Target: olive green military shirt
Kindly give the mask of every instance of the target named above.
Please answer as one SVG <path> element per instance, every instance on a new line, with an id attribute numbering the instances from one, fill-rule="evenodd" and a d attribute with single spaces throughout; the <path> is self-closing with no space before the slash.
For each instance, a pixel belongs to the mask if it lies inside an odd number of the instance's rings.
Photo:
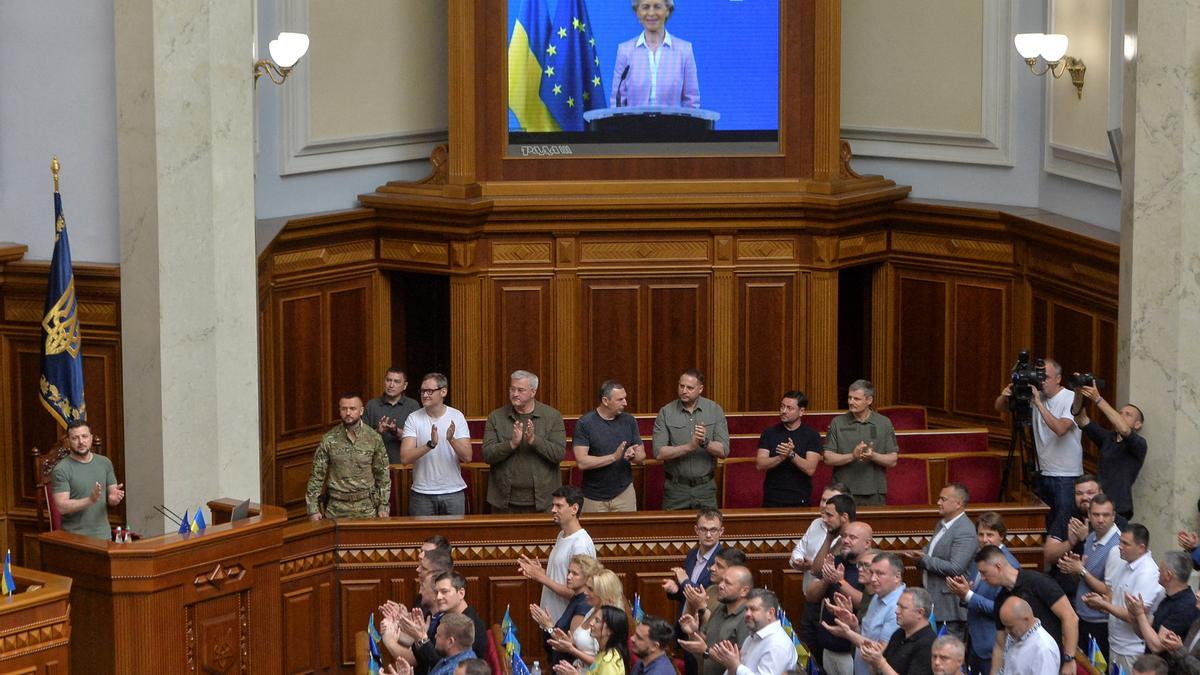
<path id="1" fill-rule="evenodd" d="M 682 445 L 690 442 L 696 424 L 704 424 L 706 431 L 706 437 L 709 441 L 724 444 L 726 457 L 729 451 L 729 434 L 726 416 L 721 406 L 711 400 L 701 396 L 697 401 L 693 411 L 687 411 L 678 398 L 661 408 L 653 425 L 653 455 L 658 458 L 661 447 Z M 664 470 L 668 476 L 686 479 L 693 479 L 713 476 L 716 459 L 705 450 L 700 448 L 680 457 L 665 461 Z"/>
<path id="2" fill-rule="evenodd" d="M 823 449 L 840 454 L 851 454 L 859 442 L 874 442 L 874 452 L 881 454 L 890 454 L 898 452 L 898 445 L 893 425 L 887 417 L 872 410 L 866 421 L 860 422 L 849 411 L 834 418 L 830 424 Z M 853 495 L 887 495 L 886 469 L 876 463 L 855 461 L 849 464 L 833 468 L 833 480 L 844 483 Z"/>

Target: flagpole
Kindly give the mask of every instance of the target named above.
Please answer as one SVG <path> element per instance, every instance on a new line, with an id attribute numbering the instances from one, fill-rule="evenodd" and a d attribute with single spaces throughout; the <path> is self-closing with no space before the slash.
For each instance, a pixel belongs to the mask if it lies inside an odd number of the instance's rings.
<path id="1" fill-rule="evenodd" d="M 59 174 L 61 166 L 59 161 L 56 155 L 52 155 L 52 159 L 50 167 L 52 172 L 54 193 L 59 193 Z"/>

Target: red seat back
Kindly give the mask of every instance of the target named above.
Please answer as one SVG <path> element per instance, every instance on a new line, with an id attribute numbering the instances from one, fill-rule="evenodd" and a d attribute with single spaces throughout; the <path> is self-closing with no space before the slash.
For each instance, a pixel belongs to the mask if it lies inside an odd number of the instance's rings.
<path id="1" fill-rule="evenodd" d="M 764 475 L 756 467 L 756 460 L 749 458 L 726 459 L 724 467 L 722 508 L 758 508 L 762 506 L 763 498 L 763 487 Z"/>
<path id="2" fill-rule="evenodd" d="M 928 464 L 925 458 L 907 458 L 901 455 L 896 466 L 888 470 L 886 504 L 891 505 L 930 505 L 929 490 Z"/>
<path id="3" fill-rule="evenodd" d="M 42 495 L 45 500 L 50 522 L 50 531 L 57 531 L 61 529 L 62 525 L 62 516 L 53 498 L 51 491 L 51 485 L 47 483 L 41 486 Z"/>
<path id="4" fill-rule="evenodd" d="M 999 457 L 988 456 L 984 457 L 968 457 L 948 458 L 947 463 L 947 482 L 960 483 L 967 487 L 972 502 L 984 502 L 1001 501 L 999 493 L 1002 474 L 1003 460 Z"/>

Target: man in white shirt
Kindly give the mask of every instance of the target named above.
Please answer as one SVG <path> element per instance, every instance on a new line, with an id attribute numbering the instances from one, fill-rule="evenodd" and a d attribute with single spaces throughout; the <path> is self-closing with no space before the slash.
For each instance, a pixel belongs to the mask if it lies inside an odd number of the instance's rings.
<path id="1" fill-rule="evenodd" d="M 1014 596 L 1007 599 L 1000 609 L 1000 619 L 1007 633 L 1005 641 L 1000 675 L 1045 675 L 1060 672 L 1059 649 L 1055 640 L 1042 626 L 1027 602 L 1019 597 Z"/>
<path id="2" fill-rule="evenodd" d="M 566 586 L 567 571 L 573 555 L 584 554 L 596 558 L 596 549 L 590 536 L 577 520 L 584 501 L 583 491 L 572 485 L 563 485 L 553 492 L 551 502 L 551 512 L 555 522 L 560 528 L 560 532 L 552 549 L 545 570 L 538 561 L 522 555 L 518 562 L 520 572 L 527 578 L 542 584 L 543 588 L 540 605 L 552 618 L 561 616 L 574 592 Z"/>
<path id="3" fill-rule="evenodd" d="M 797 661 L 796 649 L 778 619 L 779 603 L 777 596 L 767 589 L 758 588 L 751 590 L 746 604 L 744 618 L 750 634 L 739 647 L 725 639 L 710 648 L 709 657 L 726 667 L 728 675 L 776 675 L 793 669 Z"/>
<path id="4" fill-rule="evenodd" d="M 803 572 L 802 590 L 807 589 L 817 578 L 812 571 L 812 565 L 828 534 L 828 528 L 821 516 L 813 519 L 805 533 L 796 544 L 791 554 L 789 563 L 792 568 Z M 820 603 L 811 603 L 805 602 L 799 628 L 800 638 L 803 643 L 811 646 L 813 657 L 821 664 L 821 654 L 817 642 L 817 625 L 820 619 L 821 611 Z M 834 482 L 825 487 L 817 507 L 819 512 L 823 512 L 829 500 L 834 496 L 847 493 L 847 489 L 842 483 Z M 831 549 L 835 549 L 840 539 L 836 537 L 830 544 Z M 817 575 L 821 573 L 821 569 L 816 569 Z"/>
<path id="5" fill-rule="evenodd" d="M 1127 531 L 1121 533 L 1119 545 L 1120 557 L 1126 563 L 1116 568 L 1116 572 L 1108 582 L 1109 594 L 1089 593 L 1082 598 L 1089 607 L 1106 612 L 1108 617 L 1110 653 L 1108 661 L 1113 668 L 1122 668 L 1127 672 L 1132 671 L 1132 662 L 1145 652 L 1145 644 L 1136 626 L 1136 617 L 1132 617 L 1124 605 L 1129 593 L 1141 598 L 1148 611 L 1152 612 L 1163 596 L 1163 590 L 1159 583 L 1159 569 L 1148 549 L 1149 535 L 1147 528 L 1137 523 L 1131 523 Z"/>
<path id="6" fill-rule="evenodd" d="M 1062 386 L 1062 367 L 1056 360 L 1048 358 L 1044 359 L 1046 378 L 1040 389 L 1035 390 L 1032 400 L 1032 424 L 1041 480 L 1036 493 L 1051 509 L 1047 519 L 1047 531 L 1052 532 L 1066 531 L 1065 524 L 1072 515 L 1074 508 L 1074 479 L 1083 474 L 1081 430 L 1075 423 L 1071 408 L 1076 396 L 1075 392 Z M 996 409 L 1001 412 L 1008 411 L 1013 386 L 1009 384 L 995 402 Z"/>
<path id="7" fill-rule="evenodd" d="M 404 423 L 400 453 L 401 464 L 414 464 L 414 474 L 409 500 L 409 516 L 465 515 L 465 498 L 466 484 L 461 475 L 460 464 L 470 462 L 472 458 L 469 429 L 465 418 L 459 410 L 444 404 L 448 383 L 446 376 L 436 372 L 425 375 L 420 386 L 421 409 L 409 414 Z"/>

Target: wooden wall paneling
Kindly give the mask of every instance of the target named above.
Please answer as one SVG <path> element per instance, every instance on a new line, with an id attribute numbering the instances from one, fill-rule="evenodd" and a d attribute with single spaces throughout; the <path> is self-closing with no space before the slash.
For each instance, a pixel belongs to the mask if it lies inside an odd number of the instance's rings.
<path id="1" fill-rule="evenodd" d="M 899 355 L 897 394 L 897 403 L 923 405 L 938 410 L 947 410 L 947 350 L 946 343 L 950 286 L 946 279 L 903 270 L 898 276 L 897 287 L 899 309 L 897 321 Z"/>
<path id="2" fill-rule="evenodd" d="M 1096 357 L 1094 361 L 1092 373 L 1098 378 L 1105 380 L 1106 387 L 1101 390 L 1102 395 L 1115 400 L 1118 389 L 1117 356 L 1118 347 L 1117 342 L 1117 329 L 1115 322 L 1101 318 L 1097 318 L 1098 329 L 1096 333 L 1096 346 L 1095 351 Z"/>
<path id="3" fill-rule="evenodd" d="M 1015 357 L 1009 344 L 1010 320 L 1008 286 L 1002 283 L 957 280 L 953 286 L 954 296 L 952 330 L 952 412 L 957 415 L 982 417 L 997 425 L 1003 421 L 993 407 L 996 396 L 1005 383 L 1007 371 Z"/>
<path id="4" fill-rule="evenodd" d="M 711 370 L 708 350 L 713 331 L 733 331 L 732 317 L 709 317 L 709 277 L 681 274 L 673 280 L 653 279 L 648 281 L 646 309 L 648 316 L 649 373 L 643 382 L 649 382 L 653 406 L 659 407 L 678 397 L 678 377 L 685 369 L 696 368 L 705 373 Z M 703 395 L 712 398 L 713 392 L 707 388 Z"/>
<path id="5" fill-rule="evenodd" d="M 556 327 L 552 321 L 551 280 L 545 277 L 524 277 L 516 278 L 500 277 L 493 280 L 492 319 L 492 360 L 491 393 L 488 412 L 506 401 L 510 374 L 520 368 L 538 375 L 540 379 L 538 399 L 553 406 L 556 400 L 557 384 L 552 376 L 554 336 Z"/>
<path id="6" fill-rule="evenodd" d="M 595 397 L 582 395 L 581 386 L 582 374 L 580 366 L 582 359 L 580 340 L 581 335 L 580 294 L 581 285 L 579 276 L 572 271 L 563 271 L 555 274 L 551 284 L 551 290 L 554 303 L 551 322 L 553 334 L 550 338 L 553 368 L 555 383 L 554 387 L 556 408 L 565 414 L 578 414 L 585 409 L 594 401 Z"/>
<path id="7" fill-rule="evenodd" d="M 272 346 L 278 356 L 277 370 L 280 385 L 276 393 L 274 408 L 277 414 L 278 439 L 320 431 L 328 417 L 328 411 L 333 404 L 325 398 L 327 333 L 322 327 L 322 293 L 318 287 L 281 291 L 275 296 L 276 330 Z"/>
<path id="8" fill-rule="evenodd" d="M 804 386 L 795 378 L 794 365 L 800 355 L 796 347 L 803 322 L 795 312 L 795 275 L 739 275 L 738 280 L 739 293 L 737 331 L 738 341 L 737 372 L 742 385 L 735 409 L 746 411 L 773 410 L 779 405 L 779 397 L 783 392 L 796 388 L 804 390 Z"/>
<path id="9" fill-rule="evenodd" d="M 1015 364 L 1016 352 L 1022 349 L 1029 349 L 1031 359 L 1035 359 L 1040 355 L 1046 355 L 1050 350 L 1050 306 L 1046 299 L 1035 294 L 1032 299 L 1031 310 L 1031 339 L 1027 341 L 1019 341 L 1018 346 L 1013 355 L 1013 360 Z"/>
<path id="10" fill-rule="evenodd" d="M 894 272 L 892 264 L 883 264 L 875 267 L 872 273 L 871 364 L 871 377 L 876 389 L 873 404 L 877 407 L 889 405 L 898 398 L 895 386 L 894 359 L 897 349 L 895 334 L 895 315 Z"/>
<path id="11" fill-rule="evenodd" d="M 308 639 L 325 623 L 325 617 L 321 614 L 320 599 L 314 584 L 307 587 L 282 591 L 282 615 L 281 642 L 285 645 L 284 654 L 283 672 L 288 674 L 314 672 L 320 662 L 320 642 Z"/>
<path id="12" fill-rule="evenodd" d="M 1055 358 L 1062 365 L 1064 386 L 1072 372 L 1090 370 L 1095 360 L 1095 327 L 1092 315 L 1061 303 L 1055 301 L 1051 307 L 1051 326 L 1050 349 L 1043 356 Z"/>
<path id="13" fill-rule="evenodd" d="M 359 617 L 369 617 L 386 598 L 387 585 L 376 571 L 369 577 L 360 579 L 356 573 L 350 579 L 339 579 L 337 587 L 339 616 L 343 617 L 342 625 L 348 629 L 341 631 L 339 664 L 344 667 L 355 664 L 355 631 L 366 629 L 366 622 Z"/>
<path id="14" fill-rule="evenodd" d="M 380 385 L 370 386 L 375 382 L 382 379 L 382 373 L 372 374 L 371 369 L 378 357 L 372 337 L 375 330 L 372 326 L 380 319 L 372 314 L 374 306 L 372 299 L 373 279 L 367 278 L 329 291 L 327 299 L 329 362 L 329 386 L 325 398 L 327 410 L 331 410 L 334 419 L 326 419 L 327 424 L 337 422 L 336 401 L 346 392 L 358 391 L 364 398 L 364 403 Z"/>
<path id="15" fill-rule="evenodd" d="M 579 389 L 584 401 L 595 402 L 599 384 L 608 379 L 614 379 L 626 385 L 630 413 L 644 413 L 656 410 L 649 387 L 637 386 L 644 381 L 642 376 L 645 366 L 642 356 L 642 339 L 648 332 L 642 310 L 644 302 L 641 284 L 634 279 L 620 278 L 585 278 L 581 280 L 582 312 L 582 360 L 584 372 Z"/>
<path id="16" fill-rule="evenodd" d="M 487 334 L 490 323 L 485 320 L 484 281 L 478 274 L 452 275 L 450 282 L 451 317 L 466 317 L 451 329 L 451 362 L 450 385 L 456 396 L 456 406 L 467 415 L 483 416 L 489 413 L 494 407 L 493 402 L 485 400 L 485 392 L 493 389 L 487 385 L 491 378 L 487 356 L 489 352 L 483 346 L 490 344 Z"/>
<path id="17" fill-rule="evenodd" d="M 837 384 L 838 322 L 838 293 L 839 279 L 837 271 L 818 270 L 807 274 L 808 297 L 805 315 L 806 324 L 811 328 L 807 332 L 806 366 L 810 409 L 829 410 L 842 407 L 842 395 Z"/>

